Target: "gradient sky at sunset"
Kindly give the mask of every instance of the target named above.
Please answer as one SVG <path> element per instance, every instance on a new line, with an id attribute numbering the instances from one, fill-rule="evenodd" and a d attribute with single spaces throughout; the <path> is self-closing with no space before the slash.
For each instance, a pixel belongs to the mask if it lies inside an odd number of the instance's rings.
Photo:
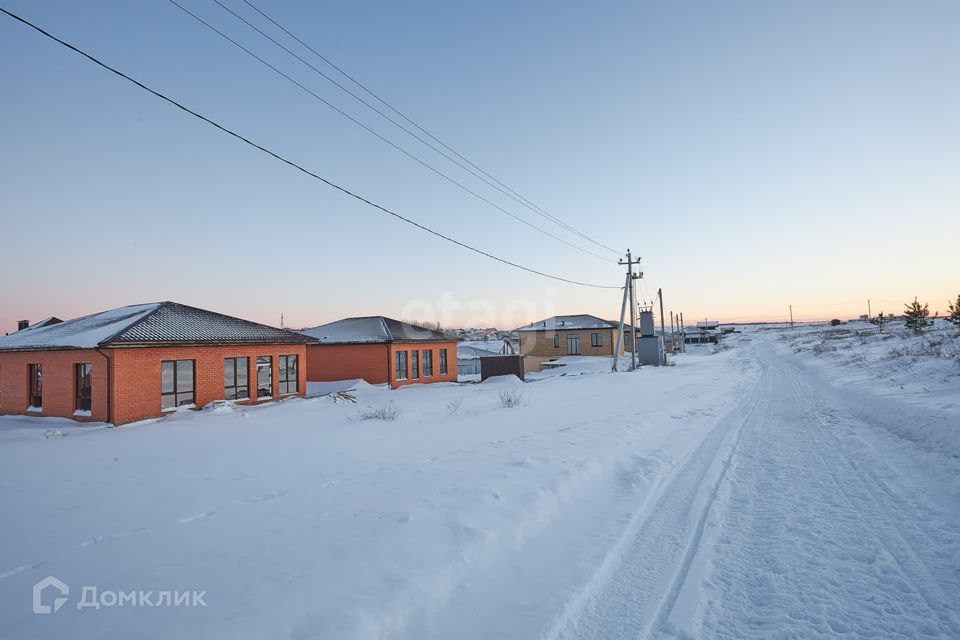
<path id="1" fill-rule="evenodd" d="M 896 312 L 915 295 L 941 312 L 960 291 L 960 2 L 401 2 L 259 0 L 263 9 L 452 147 L 550 212 L 601 242 L 643 256 L 644 298 L 662 286 L 667 310 L 684 311 L 686 320 L 783 320 L 791 303 L 797 320 L 856 316 L 868 309 Z M 556 313 L 589 313 L 612 318 L 619 313 L 620 293 L 556 283 L 486 260 L 387 217 L 200 123 L 8 18 L 0 15 L 0 211 L 2 218 L 0 333 L 12 330 L 19 318 L 72 317 L 121 305 L 169 299 L 268 323 L 306 327 L 350 315 L 434 318 L 447 324 L 515 326 Z M 1 4 L 180 101 L 346 187 L 444 233 L 533 268 L 577 280 L 620 285 L 622 268 L 561 245 L 471 198 L 250 59 L 163 0 L 97 2 L 0 0 Z M 264 41 L 209 0 L 179 0 L 374 129 L 533 223 L 550 224 L 485 187 Z M 221 0 L 243 15 L 254 16 L 240 0 Z M 549 230 L 576 244 L 583 241 L 553 226 Z"/>

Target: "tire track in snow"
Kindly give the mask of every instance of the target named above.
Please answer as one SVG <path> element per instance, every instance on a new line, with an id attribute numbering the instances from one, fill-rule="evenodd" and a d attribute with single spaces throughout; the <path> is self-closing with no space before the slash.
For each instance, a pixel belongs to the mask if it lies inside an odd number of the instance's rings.
<path id="1" fill-rule="evenodd" d="M 543 636 L 545 640 L 597 638 L 634 638 L 648 635 L 657 620 L 666 615 L 672 606 L 695 554 L 711 505 L 735 452 L 740 431 L 761 401 L 759 390 L 766 377 L 761 375 L 744 401 L 729 411 L 695 449 L 662 484 L 663 488 L 651 495 L 655 497 L 637 511 L 624 533 L 592 576 Z M 719 458 L 726 442 L 726 456 Z"/>

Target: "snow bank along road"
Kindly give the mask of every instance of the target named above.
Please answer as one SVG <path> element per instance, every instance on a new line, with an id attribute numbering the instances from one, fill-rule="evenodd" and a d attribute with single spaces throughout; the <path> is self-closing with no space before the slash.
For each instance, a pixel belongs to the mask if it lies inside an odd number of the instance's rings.
<path id="1" fill-rule="evenodd" d="M 775 350 L 773 338 L 758 333 L 734 340 L 728 352 L 692 349 L 671 367 L 615 375 L 583 358 L 525 385 L 504 380 L 474 385 L 433 385 L 390 392 L 360 385 L 357 404 L 321 398 L 237 411 L 180 414 L 156 424 L 113 430 L 70 427 L 63 423 L 0 417 L 0 637 L 105 636 L 235 638 L 673 638 L 960 637 L 960 461 L 897 436 L 902 420 L 944 421 L 929 409 L 829 386 L 814 366 Z M 104 590 L 205 590 L 206 608 L 76 607 L 84 584 Z M 33 614 L 31 586 L 52 574 L 72 587 L 66 606 L 52 615 Z M 394 422 L 358 420 L 359 413 L 392 401 L 401 414 Z M 522 387 L 525 401 L 516 409 L 499 407 L 499 392 Z"/>

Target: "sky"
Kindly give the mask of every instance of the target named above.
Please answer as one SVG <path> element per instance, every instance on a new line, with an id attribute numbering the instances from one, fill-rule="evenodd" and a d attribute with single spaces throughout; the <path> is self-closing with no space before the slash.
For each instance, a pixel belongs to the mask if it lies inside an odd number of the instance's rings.
<path id="1" fill-rule="evenodd" d="M 914 296 L 942 313 L 960 291 L 960 82 L 960 4 L 953 2 L 373 2 L 319 3 L 300 0 L 250 0 L 308 44 L 470 161 L 566 224 L 619 252 L 642 257 L 639 304 L 648 304 L 662 287 L 665 312 L 724 321 L 767 320 L 805 320 L 855 317 L 868 311 L 898 312 Z M 201 113 L 348 189 L 450 237 L 540 272 L 611 288 L 582 287 L 520 271 L 436 238 L 343 194 L 177 110 L 7 17 L 0 14 L 0 231 L 0 333 L 15 329 L 17 319 L 68 318 L 128 304 L 168 299 L 279 326 L 307 327 L 349 316 L 377 314 L 453 325 L 514 327 L 559 313 L 618 317 L 625 270 L 615 256 L 502 195 L 394 126 L 208 0 L 178 1 L 367 127 L 516 216 L 601 257 L 590 255 L 537 231 L 467 193 L 374 136 L 187 16 L 170 2 L 0 0 L 5 7 Z M 243 0 L 220 0 L 332 77 L 338 73 L 263 20 Z"/>

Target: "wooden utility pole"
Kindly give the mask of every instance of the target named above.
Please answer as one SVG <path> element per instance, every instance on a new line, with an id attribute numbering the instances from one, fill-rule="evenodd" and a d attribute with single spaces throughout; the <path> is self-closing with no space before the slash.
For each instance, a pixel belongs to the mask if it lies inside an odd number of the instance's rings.
<path id="1" fill-rule="evenodd" d="M 660 308 L 660 312 L 661 334 L 665 340 L 665 326 L 664 313 L 662 293 L 662 288 L 658 288 L 658 295 Z M 665 361 L 661 364 L 666 364 L 666 353 L 664 349 L 664 355 L 663 360 Z"/>
<path id="2" fill-rule="evenodd" d="M 869 321 L 872 317 L 871 306 L 871 302 L 869 298 L 868 300 L 868 314 L 867 318 Z"/>
<path id="3" fill-rule="evenodd" d="M 793 315 L 792 310 L 792 306 L 791 304 L 789 308 L 790 310 L 790 324 L 792 330 L 794 327 Z"/>
<path id="4" fill-rule="evenodd" d="M 681 311 L 679 323 L 680 327 L 681 351 L 685 353 L 685 327 L 683 319 L 683 315 Z"/>

